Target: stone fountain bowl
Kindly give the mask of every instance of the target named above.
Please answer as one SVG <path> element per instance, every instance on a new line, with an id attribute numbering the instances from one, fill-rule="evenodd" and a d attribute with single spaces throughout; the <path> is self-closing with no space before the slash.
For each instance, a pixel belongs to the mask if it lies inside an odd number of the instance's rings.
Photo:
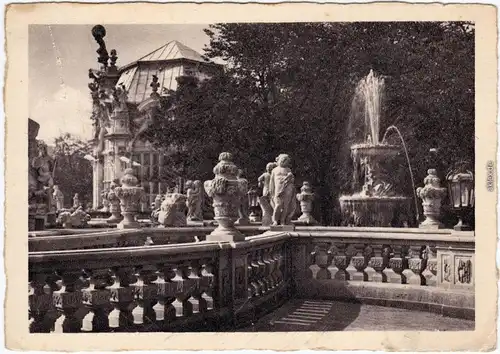
<path id="1" fill-rule="evenodd" d="M 409 223 L 410 213 L 409 204 L 411 198 L 400 196 L 378 196 L 370 197 L 358 195 L 344 196 L 339 198 L 342 215 L 342 222 L 343 226 L 369 227 L 403 227 L 405 222 Z"/>
<path id="2" fill-rule="evenodd" d="M 401 146 L 398 145 L 382 144 L 360 143 L 362 144 L 356 144 L 351 146 L 351 151 L 363 157 L 375 157 L 379 156 L 388 157 L 393 157 L 397 155 L 401 150 Z"/>

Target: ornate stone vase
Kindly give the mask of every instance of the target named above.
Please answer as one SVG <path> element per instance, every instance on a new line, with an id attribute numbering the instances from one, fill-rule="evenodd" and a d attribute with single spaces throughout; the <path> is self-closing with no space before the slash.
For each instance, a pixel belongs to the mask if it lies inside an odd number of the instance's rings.
<path id="1" fill-rule="evenodd" d="M 245 194 L 246 184 L 242 181 L 237 179 L 238 169 L 233 160 L 232 153 L 224 152 L 219 155 L 219 163 L 214 167 L 213 171 L 215 175 L 214 179 L 205 182 L 204 185 L 205 190 L 209 197 L 213 198 L 213 206 L 215 215 L 214 219 L 218 222 L 218 226 L 211 234 L 207 236 L 207 240 L 230 241 L 240 241 L 245 239 L 244 235 L 236 229 L 234 225 L 239 216 L 238 210 L 240 205 L 241 199 Z"/>
<path id="2" fill-rule="evenodd" d="M 122 185 L 115 188 L 115 195 L 119 198 L 121 211 L 123 219 L 116 227 L 120 229 L 139 228 L 140 226 L 139 222 L 135 218 L 136 214 L 140 211 L 140 201 L 144 193 L 144 189 L 137 186 L 138 180 L 133 174 L 133 169 L 126 169 L 123 176 L 120 181 Z"/>
<path id="3" fill-rule="evenodd" d="M 302 215 L 298 218 L 297 222 L 301 224 L 306 224 L 311 225 L 318 224 L 314 218 L 311 213 L 312 213 L 312 204 L 315 197 L 309 182 L 303 182 L 303 186 L 301 188 L 301 193 L 297 194 L 296 197 L 300 204 Z"/>
<path id="4" fill-rule="evenodd" d="M 443 225 L 439 220 L 441 213 L 441 208 L 442 200 L 446 193 L 446 188 L 440 188 L 440 180 L 437 176 L 436 169 L 428 169 L 428 176 L 424 180 L 424 187 L 420 187 L 416 190 L 418 197 L 422 199 L 423 212 L 426 218 L 419 226 L 423 228 L 441 228 Z"/>

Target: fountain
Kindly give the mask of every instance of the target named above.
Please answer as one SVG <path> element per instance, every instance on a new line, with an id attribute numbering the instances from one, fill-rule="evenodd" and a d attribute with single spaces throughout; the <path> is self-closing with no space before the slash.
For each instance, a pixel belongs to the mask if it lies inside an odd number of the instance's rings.
<path id="1" fill-rule="evenodd" d="M 369 74 L 358 83 L 353 100 L 353 112 L 356 108 L 361 112 L 364 119 L 364 142 L 352 145 L 350 149 L 354 164 L 354 173 L 353 178 L 355 185 L 363 178 L 363 184 L 360 191 L 350 196 L 343 196 L 339 198 L 342 214 L 342 223 L 346 226 L 374 226 L 379 227 L 402 226 L 407 217 L 408 211 L 409 198 L 397 194 L 390 180 L 388 164 L 401 150 L 401 146 L 387 143 L 385 134 L 381 142 L 379 138 L 380 128 L 380 114 L 385 82 L 383 78 L 376 76 L 371 69 Z M 396 127 L 392 126 L 388 128 L 399 132 Z M 404 148 L 404 141 L 399 133 Z"/>

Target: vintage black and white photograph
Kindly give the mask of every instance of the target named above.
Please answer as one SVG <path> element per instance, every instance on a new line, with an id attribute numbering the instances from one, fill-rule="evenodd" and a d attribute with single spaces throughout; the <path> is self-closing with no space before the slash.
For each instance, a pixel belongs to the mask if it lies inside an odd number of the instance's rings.
<path id="1" fill-rule="evenodd" d="M 28 95 L 27 153 L 28 167 L 28 274 L 28 333 L 44 335 L 77 333 L 129 333 L 178 332 L 201 333 L 412 331 L 451 332 L 476 330 L 476 286 L 480 276 L 476 269 L 476 188 L 495 190 L 493 180 L 476 182 L 476 23 L 472 21 L 332 21 L 240 22 L 222 21 L 176 24 L 107 23 L 102 18 L 83 24 L 30 24 L 27 31 Z M 494 155 L 481 172 L 496 170 Z"/>

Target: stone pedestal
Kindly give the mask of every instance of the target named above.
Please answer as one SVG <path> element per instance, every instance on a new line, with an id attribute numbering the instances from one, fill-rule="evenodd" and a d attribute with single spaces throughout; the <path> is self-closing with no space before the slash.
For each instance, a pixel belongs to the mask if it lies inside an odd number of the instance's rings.
<path id="1" fill-rule="evenodd" d="M 437 246 L 437 269 L 438 287 L 447 288 L 451 288 L 467 290 L 474 290 L 475 280 L 474 274 L 475 272 L 475 256 L 474 249 L 446 247 Z"/>
<path id="2" fill-rule="evenodd" d="M 225 152 L 220 154 L 219 158 L 219 162 L 214 168 L 215 179 L 204 182 L 204 187 L 209 197 L 213 198 L 213 204 L 215 215 L 214 219 L 218 222 L 218 226 L 211 234 L 207 236 L 207 241 L 244 241 L 245 237 L 234 225 L 237 218 L 242 196 L 246 194 L 246 186 L 242 181 L 237 179 L 238 169 L 232 160 L 232 154 Z"/>

